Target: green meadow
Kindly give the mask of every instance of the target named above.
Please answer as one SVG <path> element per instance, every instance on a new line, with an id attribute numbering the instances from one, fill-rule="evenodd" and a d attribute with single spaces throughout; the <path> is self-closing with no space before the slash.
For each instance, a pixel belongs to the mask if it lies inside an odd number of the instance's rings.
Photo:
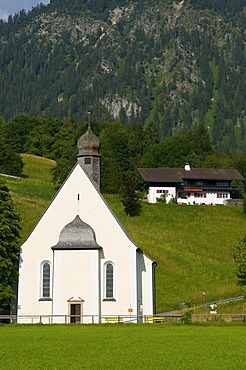
<path id="1" fill-rule="evenodd" d="M 198 370 L 205 369 L 238 370 L 246 368 L 245 335 L 245 327 L 241 326 L 175 326 L 160 324 L 135 324 L 73 325 L 0 325 L 0 369 L 7 369 L 97 369 L 165 369 L 169 370 L 190 369 Z"/>
<path id="2" fill-rule="evenodd" d="M 206 206 L 190 206 L 157 204 L 153 205 L 143 202 L 141 216 L 133 217 L 127 217 L 119 198 L 105 194 L 105 198 L 127 232 L 135 243 L 149 256 L 157 262 L 156 275 L 157 299 L 157 312 L 161 312 L 178 309 L 181 302 L 190 302 L 194 307 L 202 304 L 202 290 L 206 289 L 206 302 L 242 295 L 242 291 L 236 284 L 235 268 L 230 247 L 246 234 L 246 216 L 240 207 Z M 25 175 L 23 179 L 16 179 L 8 178 L 7 182 L 16 205 L 17 211 L 22 215 L 22 241 L 26 238 L 51 201 L 56 191 L 52 183 L 52 177 L 50 171 L 55 165 L 54 161 L 25 154 L 23 158 L 25 165 L 24 169 Z M 244 304 L 240 303 L 236 307 L 237 313 L 242 313 Z M 223 313 L 223 306 L 218 308 L 218 313 Z"/>
<path id="3" fill-rule="evenodd" d="M 167 205 L 143 203 L 141 216 L 132 218 L 127 217 L 119 200 L 108 196 L 107 200 L 132 238 L 144 251 L 148 255 L 158 263 L 156 270 L 157 296 L 157 311 L 161 312 L 178 308 L 179 303 L 188 301 L 196 305 L 202 304 L 202 290 L 206 289 L 206 302 L 242 295 L 242 291 L 236 284 L 235 268 L 231 248 L 246 232 L 246 216 L 240 207 Z"/>
<path id="4" fill-rule="evenodd" d="M 22 233 L 21 231 L 22 241 L 25 240 L 50 203 L 56 191 L 55 187 L 52 184 L 52 177 L 51 170 L 55 165 L 55 161 L 23 153 L 22 158 L 25 164 L 24 169 L 24 174 L 23 178 L 7 178 L 3 177 L 2 179 L 6 180 L 12 197 L 15 203 L 16 209 L 21 216 L 22 220 L 21 223 Z"/>

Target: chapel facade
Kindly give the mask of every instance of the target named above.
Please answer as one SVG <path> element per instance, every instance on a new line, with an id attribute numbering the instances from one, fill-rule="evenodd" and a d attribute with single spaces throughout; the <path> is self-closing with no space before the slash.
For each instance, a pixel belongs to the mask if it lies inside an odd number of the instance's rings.
<path id="1" fill-rule="evenodd" d="M 17 319 L 19 323 L 39 322 L 68 323 L 72 322 L 85 323 L 94 323 L 107 322 L 116 317 L 121 317 L 125 321 L 141 321 L 142 316 L 155 314 L 155 271 L 156 263 L 147 256 L 143 252 L 128 236 L 100 193 L 100 165 L 99 140 L 89 128 L 86 133 L 78 140 L 78 152 L 77 163 L 64 183 L 28 238 L 21 247 L 18 289 L 18 306 Z"/>

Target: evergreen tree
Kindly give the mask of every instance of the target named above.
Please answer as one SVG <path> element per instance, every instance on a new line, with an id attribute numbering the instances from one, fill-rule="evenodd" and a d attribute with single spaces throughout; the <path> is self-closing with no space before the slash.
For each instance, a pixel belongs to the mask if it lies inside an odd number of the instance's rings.
<path id="1" fill-rule="evenodd" d="M 9 191 L 7 187 L 4 182 L 0 180 L 0 311 L 4 309 L 9 306 L 11 298 L 15 297 L 14 296 L 13 285 L 17 276 L 16 266 L 18 262 L 19 248 L 18 242 L 20 237 L 19 230 L 20 232 L 20 218 L 15 211 L 13 202 L 10 196 Z"/>
<path id="2" fill-rule="evenodd" d="M 160 142 L 160 133 L 158 128 L 154 122 L 152 121 L 146 125 L 144 129 L 145 139 L 145 146 L 146 148 L 151 145 L 156 144 Z"/>
<path id="3" fill-rule="evenodd" d="M 6 142 L 6 124 L 3 118 L 1 116 L 0 119 L 0 173 L 8 174 L 9 175 L 20 176 L 22 175 L 23 165 L 24 165 L 22 160 L 19 154 L 16 154 Z"/>
<path id="4" fill-rule="evenodd" d="M 209 133 L 207 128 L 203 122 L 199 122 L 198 126 L 192 129 L 188 132 L 186 136 L 188 140 L 190 140 L 193 144 L 194 148 L 194 152 L 199 160 L 198 167 L 202 166 L 204 161 L 208 155 L 213 154 L 214 152 L 211 142 Z"/>
<path id="5" fill-rule="evenodd" d="M 53 180 L 55 184 L 60 185 L 65 179 L 69 172 L 75 164 L 76 162 L 77 147 L 76 145 L 78 138 L 78 132 L 76 124 L 71 117 L 64 118 L 63 124 L 58 133 L 54 137 L 54 143 L 52 149 L 53 154 L 58 165 L 53 169 Z"/>
<path id="6" fill-rule="evenodd" d="M 102 130 L 99 136 L 100 146 L 101 146 L 100 153 L 102 157 L 101 166 L 101 175 L 102 191 L 108 193 L 108 192 L 119 193 L 122 183 L 123 174 L 129 170 L 129 160 L 128 137 L 128 132 L 123 126 L 123 125 L 117 122 L 104 122 L 102 125 Z"/>
<path id="7" fill-rule="evenodd" d="M 128 173 L 124 176 L 123 181 L 123 193 L 122 202 L 124 206 L 125 211 L 128 216 L 134 216 L 139 215 L 141 210 L 141 206 L 139 202 L 139 196 L 136 190 L 135 178 L 133 174 L 129 173 Z"/>

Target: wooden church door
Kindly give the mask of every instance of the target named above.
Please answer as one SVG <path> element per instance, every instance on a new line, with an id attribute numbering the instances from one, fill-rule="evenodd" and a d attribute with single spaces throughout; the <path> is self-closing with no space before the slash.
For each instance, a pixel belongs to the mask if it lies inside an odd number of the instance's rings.
<path id="1" fill-rule="evenodd" d="M 81 323 L 82 321 L 82 303 L 70 303 L 70 323 Z"/>

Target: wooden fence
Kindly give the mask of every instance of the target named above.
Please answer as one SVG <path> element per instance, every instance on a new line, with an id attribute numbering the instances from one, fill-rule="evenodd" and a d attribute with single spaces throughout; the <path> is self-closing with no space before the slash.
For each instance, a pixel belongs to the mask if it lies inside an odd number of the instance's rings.
<path id="1" fill-rule="evenodd" d="M 13 315 L 0 315 L 0 323 L 17 324 L 68 324 L 72 323 L 83 324 L 98 324 L 102 323 L 106 324 L 111 323 L 117 324 L 136 323 L 168 323 L 175 324 L 173 323 L 205 322 L 217 322 L 221 324 L 231 322 L 246 323 L 246 314 L 207 314 L 192 314 L 188 322 L 185 319 L 185 314 L 173 314 L 157 315 L 153 316 L 149 315 L 140 316 L 128 315 L 109 315 L 105 316 L 91 315 L 85 315 L 81 316 L 77 315 L 25 315 L 21 316 Z"/>

